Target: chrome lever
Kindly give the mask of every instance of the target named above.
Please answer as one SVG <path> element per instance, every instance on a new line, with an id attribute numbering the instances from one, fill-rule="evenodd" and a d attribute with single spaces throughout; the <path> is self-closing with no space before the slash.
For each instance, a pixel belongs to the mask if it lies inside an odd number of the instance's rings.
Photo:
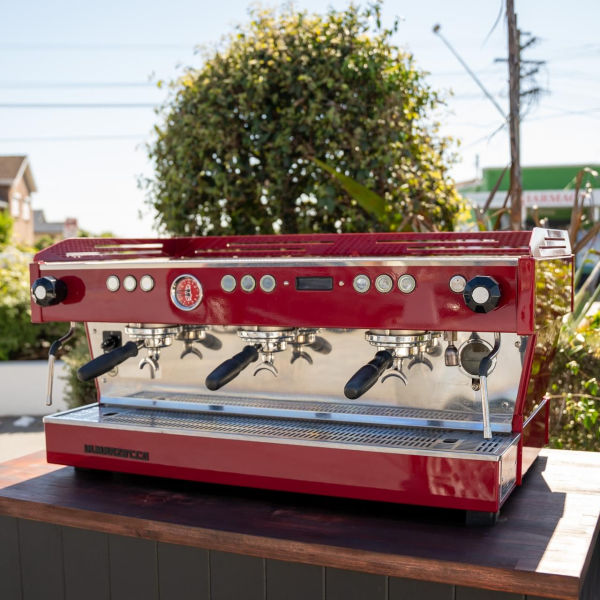
<path id="1" fill-rule="evenodd" d="M 487 376 L 492 365 L 493 360 L 499 351 L 501 343 L 501 336 L 499 332 L 494 332 L 494 346 L 489 354 L 482 359 L 479 366 L 479 387 L 481 399 L 483 428 L 483 435 L 484 439 L 491 439 L 492 437 L 487 382 Z"/>

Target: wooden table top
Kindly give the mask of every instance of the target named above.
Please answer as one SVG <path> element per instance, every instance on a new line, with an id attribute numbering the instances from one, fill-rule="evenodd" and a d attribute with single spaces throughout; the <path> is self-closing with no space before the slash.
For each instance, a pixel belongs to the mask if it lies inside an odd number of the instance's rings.
<path id="1" fill-rule="evenodd" d="M 600 529 L 600 453 L 591 453 L 544 450 L 527 476 L 522 487 L 514 491 L 503 508 L 499 522 L 491 527 L 468 528 L 464 525 L 462 512 L 271 492 L 128 475 L 93 472 L 76 473 L 73 468 L 46 464 L 44 452 L 0 464 L 0 514 L 50 523 L 189 546 L 386 575 L 532 595 L 569 599 L 578 597 Z"/>

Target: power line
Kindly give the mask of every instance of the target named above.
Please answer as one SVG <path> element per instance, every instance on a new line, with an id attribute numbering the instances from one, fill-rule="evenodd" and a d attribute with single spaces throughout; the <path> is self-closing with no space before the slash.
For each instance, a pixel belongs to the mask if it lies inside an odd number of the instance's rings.
<path id="1" fill-rule="evenodd" d="M 159 105 L 156 103 L 0 103 L 0 109 L 116 109 L 149 108 L 155 108 Z"/>
<path id="2" fill-rule="evenodd" d="M 124 50 L 130 50 L 134 51 L 145 50 L 154 50 L 185 49 L 189 50 L 195 48 L 196 44 L 166 43 L 71 43 L 35 42 L 9 42 L 5 43 L 0 43 L 0 50 L 56 50 L 60 51 L 65 50 Z"/>
<path id="3" fill-rule="evenodd" d="M 124 82 L 114 81 L 116 82 L 70 81 L 57 82 L 49 81 L 0 82 L 0 89 L 39 89 L 62 88 L 120 88 L 143 87 L 157 87 L 155 82 L 147 81 Z"/>
<path id="4" fill-rule="evenodd" d="M 26 137 L 0 138 L 0 143 L 31 142 L 47 142 L 80 141 L 111 141 L 126 140 L 141 139 L 147 136 L 145 134 L 125 134 L 121 135 L 93 135 L 71 136 L 56 136 L 34 137 Z"/>

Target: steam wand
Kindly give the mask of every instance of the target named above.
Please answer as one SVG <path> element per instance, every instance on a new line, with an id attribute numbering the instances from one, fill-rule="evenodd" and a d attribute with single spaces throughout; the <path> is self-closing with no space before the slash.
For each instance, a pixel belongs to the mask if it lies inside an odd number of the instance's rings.
<path id="1" fill-rule="evenodd" d="M 483 431 L 483 439 L 491 439 L 492 437 L 490 418 L 489 404 L 487 384 L 487 376 L 493 364 L 493 360 L 499 351 L 501 342 L 501 337 L 499 332 L 494 332 L 494 346 L 488 355 L 480 361 L 478 373 L 480 382 L 481 399 L 482 409 Z"/>
<path id="2" fill-rule="evenodd" d="M 64 343 L 73 336 L 76 324 L 71 321 L 70 328 L 66 334 L 61 337 L 57 340 L 53 342 L 49 350 L 48 361 L 48 376 L 47 389 L 46 406 L 52 406 L 53 385 L 54 365 L 56 359 L 56 355 Z"/>

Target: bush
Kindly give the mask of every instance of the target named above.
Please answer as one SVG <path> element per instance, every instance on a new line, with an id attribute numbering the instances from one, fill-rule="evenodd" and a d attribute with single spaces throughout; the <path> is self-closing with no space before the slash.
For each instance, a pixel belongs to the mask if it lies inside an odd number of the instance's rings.
<path id="1" fill-rule="evenodd" d="M 83 324 L 77 324 L 74 337 L 73 338 L 68 352 L 64 354 L 62 358 L 68 367 L 68 374 L 62 378 L 66 380 L 65 395 L 65 400 L 69 407 L 72 408 L 86 404 L 97 402 L 97 393 L 94 380 L 86 382 L 80 381 L 77 376 L 77 370 L 84 364 L 90 360 L 88 345 Z"/>
<path id="2" fill-rule="evenodd" d="M 553 402 L 552 411 L 552 436 L 550 441 L 551 447 L 578 450 L 600 450 L 600 310 L 595 315 L 583 319 L 576 331 L 565 329 L 559 343 L 559 348 L 553 364 L 553 373 L 550 390 Z"/>
<path id="3" fill-rule="evenodd" d="M 68 327 L 66 323 L 51 323 L 35 324 L 31 323 L 30 306 L 30 288 L 28 264 L 32 258 L 30 254 L 14 247 L 6 246 L 0 250 L 0 360 L 41 359 L 46 358 L 51 342 L 63 335 Z"/>

